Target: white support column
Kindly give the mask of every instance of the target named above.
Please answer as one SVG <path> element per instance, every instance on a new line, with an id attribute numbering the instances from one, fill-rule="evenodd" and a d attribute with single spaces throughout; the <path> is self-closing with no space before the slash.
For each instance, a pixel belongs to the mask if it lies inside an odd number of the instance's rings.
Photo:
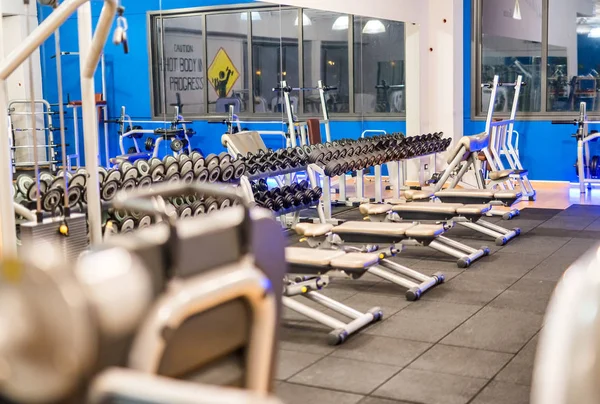
<path id="1" fill-rule="evenodd" d="M 429 130 L 434 131 L 443 131 L 445 137 L 451 137 L 455 143 L 463 136 L 464 114 L 463 109 L 463 63 L 463 0 L 429 0 L 429 45 L 427 46 L 429 54 L 428 77 L 429 83 L 428 87 L 430 92 L 427 104 L 427 113 L 430 125 Z M 437 159 L 437 170 L 443 170 L 446 166 L 445 153 L 440 153 Z"/>

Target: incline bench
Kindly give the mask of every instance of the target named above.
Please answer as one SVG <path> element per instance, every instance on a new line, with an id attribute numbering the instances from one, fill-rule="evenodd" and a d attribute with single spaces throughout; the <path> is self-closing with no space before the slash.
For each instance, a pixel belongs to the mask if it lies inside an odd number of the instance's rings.
<path id="1" fill-rule="evenodd" d="M 476 249 L 443 236 L 447 229 L 445 225 L 431 224 L 397 223 L 385 222 L 367 222 L 349 221 L 335 227 L 329 224 L 320 224 L 300 223 L 295 228 L 297 233 L 308 238 L 310 245 L 317 245 L 332 246 L 343 244 L 343 242 L 374 243 L 382 243 L 427 246 L 458 259 L 457 266 L 464 269 L 477 259 L 489 254 L 489 248 Z"/>
<path id="2" fill-rule="evenodd" d="M 482 219 L 491 209 L 491 205 L 484 204 L 439 203 L 421 202 L 409 202 L 411 203 L 391 204 L 364 204 L 359 207 L 360 211 L 363 215 L 367 215 L 369 219 L 376 222 L 387 221 L 395 222 L 402 221 L 453 222 L 494 238 L 496 245 L 502 246 L 512 239 L 520 234 L 520 229 L 517 228 L 510 230 L 486 221 Z"/>
<path id="3" fill-rule="evenodd" d="M 288 276 L 284 290 L 283 305 L 291 309 L 333 329 L 328 338 L 329 343 L 334 345 L 344 342 L 348 336 L 354 333 L 370 323 L 380 320 L 383 314 L 378 307 L 372 308 L 365 313 L 360 312 L 317 292 L 327 286 L 328 282 L 327 274 L 331 272 L 341 272 L 355 279 L 362 277 L 366 272 L 404 287 L 408 289 L 405 295 L 408 301 L 418 300 L 423 293 L 435 286 L 444 282 L 445 276 L 441 273 L 437 273 L 432 276 L 428 276 L 385 259 L 385 254 L 375 253 L 348 252 L 340 250 L 318 249 L 295 247 L 286 247 L 286 260 L 290 266 L 289 274 L 297 274 Z M 345 323 L 317 310 L 309 307 L 291 298 L 291 296 L 303 296 L 351 319 L 351 323 Z"/>

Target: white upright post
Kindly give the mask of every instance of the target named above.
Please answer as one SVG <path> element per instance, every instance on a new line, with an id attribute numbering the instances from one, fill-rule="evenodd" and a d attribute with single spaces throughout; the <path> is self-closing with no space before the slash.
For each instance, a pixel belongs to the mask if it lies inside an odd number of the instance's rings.
<path id="1" fill-rule="evenodd" d="M 78 23 L 82 100 L 84 154 L 86 162 L 86 167 L 89 177 L 86 188 L 88 205 L 87 209 L 90 228 L 90 240 L 92 245 L 102 243 L 101 222 L 101 210 L 98 167 L 99 156 L 98 137 L 98 124 L 95 97 L 95 87 L 94 78 L 86 77 L 85 70 L 86 66 L 85 62 L 90 54 L 92 38 L 92 24 L 91 5 L 89 2 L 82 5 L 77 11 Z"/>

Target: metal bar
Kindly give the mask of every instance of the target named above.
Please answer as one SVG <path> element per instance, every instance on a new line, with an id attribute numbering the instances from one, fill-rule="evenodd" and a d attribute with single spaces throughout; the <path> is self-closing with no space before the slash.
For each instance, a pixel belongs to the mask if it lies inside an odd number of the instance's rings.
<path id="1" fill-rule="evenodd" d="M 354 73 L 355 75 L 354 60 L 355 57 L 354 52 L 354 15 L 348 15 L 348 22 L 349 26 L 348 33 L 348 64 L 349 98 L 349 111 L 350 115 L 355 113 L 355 91 L 354 80 L 355 80 Z"/>
<path id="2" fill-rule="evenodd" d="M 548 52 L 549 42 L 548 38 L 549 28 L 549 0 L 542 0 L 542 39 L 541 62 L 541 76 L 540 111 L 546 114 L 548 102 L 547 97 L 548 75 Z"/>
<path id="3" fill-rule="evenodd" d="M 247 46 L 247 69 L 246 74 L 249 79 L 248 83 L 249 95 L 250 108 L 248 108 L 248 112 L 252 114 L 256 112 L 255 109 L 254 94 L 255 96 L 254 87 L 254 74 L 252 49 L 253 43 L 252 38 L 253 32 L 252 15 L 252 11 L 244 11 L 247 15 L 247 22 L 248 26 L 247 33 L 248 37 Z"/>
<path id="4" fill-rule="evenodd" d="M 384 279 L 408 289 L 412 288 L 417 286 L 417 283 L 399 276 L 386 270 L 381 267 L 377 266 L 371 266 L 367 271 L 367 272 L 380 278 Z"/>
<path id="5" fill-rule="evenodd" d="M 381 165 L 377 165 L 374 167 L 375 177 L 375 202 L 377 203 L 381 203 L 382 201 L 382 197 L 383 193 L 382 188 L 383 188 L 382 179 L 382 169 Z"/>
<path id="6" fill-rule="evenodd" d="M 437 241 L 443 242 L 443 243 L 448 245 L 459 250 L 469 253 L 473 253 L 478 251 L 478 250 L 467 245 L 448 238 L 444 236 L 439 236 Z"/>
<path id="7" fill-rule="evenodd" d="M 436 240 L 434 240 L 428 245 L 432 248 L 436 250 L 459 259 L 463 259 L 465 257 L 465 253 L 462 252 L 454 249 Z"/>
<path id="8" fill-rule="evenodd" d="M 364 314 L 333 299 L 314 291 L 308 291 L 304 296 L 309 299 L 324 306 L 341 314 L 352 319 L 356 319 L 361 317 Z"/>
<path id="9" fill-rule="evenodd" d="M 74 110 L 73 108 L 74 130 L 74 142 L 75 148 L 76 162 L 78 169 L 81 165 L 80 157 L 79 140 L 79 133 L 78 110 L 76 107 Z"/>
<path id="10" fill-rule="evenodd" d="M 332 329 L 343 329 L 347 326 L 345 323 L 317 310 L 310 307 L 291 298 L 286 296 L 282 296 L 282 302 L 284 306 L 315 321 L 320 323 Z"/>
<path id="11" fill-rule="evenodd" d="M 401 274 L 417 280 L 423 282 L 428 281 L 433 277 L 427 276 L 417 271 L 394 262 L 388 259 L 384 259 L 381 263 L 385 267 Z"/>
<path id="12" fill-rule="evenodd" d="M 485 226 L 480 225 L 476 225 L 478 224 L 466 221 L 464 222 L 455 222 L 458 224 L 478 232 L 489 236 L 495 239 L 503 236 L 503 233 L 500 233 L 494 230 L 486 228 Z"/>
<path id="13" fill-rule="evenodd" d="M 299 86 L 305 86 L 304 79 L 304 60 L 303 56 L 304 52 L 304 45 L 303 41 L 304 35 L 304 8 L 298 8 L 297 11 L 298 15 L 297 17 L 299 22 L 297 30 L 298 42 L 298 58 L 299 62 L 298 66 L 298 70 Z M 298 100 L 299 104 L 297 114 L 306 113 L 305 107 L 304 96 L 303 90 L 298 93 Z"/>

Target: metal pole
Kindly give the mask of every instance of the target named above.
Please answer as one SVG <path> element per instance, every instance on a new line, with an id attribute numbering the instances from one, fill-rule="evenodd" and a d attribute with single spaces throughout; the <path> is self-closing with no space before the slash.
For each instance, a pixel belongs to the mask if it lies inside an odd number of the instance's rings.
<path id="1" fill-rule="evenodd" d="M 67 162 L 65 131 L 65 127 L 63 99 L 62 67 L 62 58 L 60 50 L 61 49 L 60 40 L 60 27 L 54 32 L 55 39 L 56 55 L 57 84 L 58 100 L 60 133 L 61 145 L 62 163 L 64 186 L 64 201 L 63 201 L 65 209 L 64 213 L 65 217 L 70 217 L 68 189 Z"/>

